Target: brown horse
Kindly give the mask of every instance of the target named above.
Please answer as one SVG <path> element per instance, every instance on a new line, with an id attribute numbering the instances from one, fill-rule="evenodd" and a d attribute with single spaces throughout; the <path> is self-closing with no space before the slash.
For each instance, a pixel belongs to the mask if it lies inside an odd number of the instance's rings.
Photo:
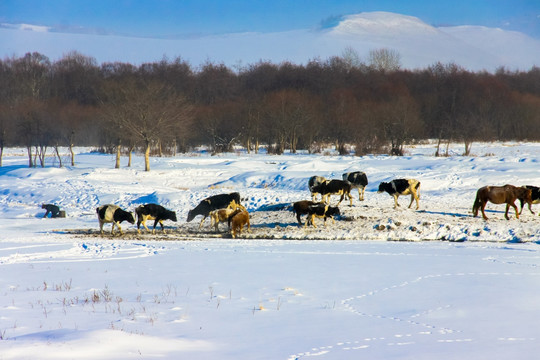
<path id="1" fill-rule="evenodd" d="M 519 215 L 517 207 L 514 200 L 518 199 L 522 200 L 529 204 L 532 202 L 531 197 L 531 190 L 523 187 L 518 187 L 511 185 L 506 185 L 502 186 L 485 186 L 479 189 L 478 189 L 475 201 L 473 207 L 473 213 L 475 218 L 478 214 L 480 208 L 484 219 L 487 220 L 484 210 L 488 201 L 497 204 L 501 204 L 506 203 L 505 219 L 509 220 L 508 211 L 511 205 L 515 210 L 516 216 L 519 220 Z"/>

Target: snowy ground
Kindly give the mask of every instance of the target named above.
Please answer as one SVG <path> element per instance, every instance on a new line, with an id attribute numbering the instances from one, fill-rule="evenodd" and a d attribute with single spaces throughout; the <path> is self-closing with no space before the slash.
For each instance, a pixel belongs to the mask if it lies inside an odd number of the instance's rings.
<path id="1" fill-rule="evenodd" d="M 474 157 L 460 157 L 461 146 L 455 145 L 452 158 L 434 158 L 432 144 L 410 148 L 406 157 L 291 155 L 278 156 L 235 154 L 216 156 L 197 154 L 152 159 L 152 172 L 142 172 L 142 160 L 137 156 L 134 168 L 113 169 L 114 159 L 108 155 L 90 153 L 80 148 L 75 167 L 57 169 L 51 157 L 46 168 L 27 169 L 24 150 L 7 148 L 0 174 L 0 359 L 129 359 L 133 358 L 246 359 L 391 359 L 536 359 L 540 346 L 538 312 L 540 301 L 540 217 L 525 210 L 519 219 L 504 220 L 504 205 L 488 205 L 488 221 L 470 216 L 476 189 L 484 185 L 525 184 L 538 185 L 540 143 L 506 144 L 473 144 Z M 364 170 L 370 180 L 363 203 L 355 195 L 352 208 L 345 202 L 340 206 L 343 216 L 334 224 L 304 229 L 286 207 L 293 201 L 309 198 L 307 179 L 314 174 L 339 179 L 344 171 Z M 167 235 L 137 234 L 135 226 L 123 223 L 126 236 L 99 236 L 95 210 L 99 204 L 116 203 L 129 210 L 147 202 L 157 202 L 178 213 L 178 223 L 167 222 Z M 208 220 L 199 231 L 200 217 L 186 224 L 187 211 L 208 195 L 239 190 L 251 215 L 252 229 L 241 239 L 231 239 L 224 226 L 219 234 L 211 231 Z M 375 193 L 379 182 L 399 177 L 413 177 L 421 181 L 420 211 L 407 208 L 409 197 L 401 198 L 401 208 L 394 210 L 391 196 Z M 68 213 L 65 219 L 42 219 L 42 202 L 58 203 Z"/>

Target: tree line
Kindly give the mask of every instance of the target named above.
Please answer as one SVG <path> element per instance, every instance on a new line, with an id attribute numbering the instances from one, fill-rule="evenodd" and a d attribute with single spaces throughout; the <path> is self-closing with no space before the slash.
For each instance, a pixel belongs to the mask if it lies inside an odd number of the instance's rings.
<path id="1" fill-rule="evenodd" d="M 540 68 L 534 67 L 527 71 L 512 71 L 502 67 L 494 72 L 471 72 L 454 63 L 436 63 L 424 69 L 411 70 L 401 69 L 397 52 L 384 49 L 371 51 L 367 62 L 362 62 L 354 50 L 346 49 L 343 54 L 325 60 L 313 59 L 305 64 L 260 62 L 244 66 L 232 67 L 209 61 L 195 68 L 180 58 L 136 65 L 120 62 L 98 64 L 95 59 L 73 51 L 55 62 L 40 53 L 28 53 L 21 57 L 11 57 L 0 60 L 0 167 L 4 146 L 25 146 L 28 150 L 29 166 L 43 165 L 47 148 L 58 153 L 58 147 L 92 146 L 104 151 L 130 154 L 135 150 L 144 152 L 148 171 L 148 156 L 185 152 L 204 145 L 214 152 L 230 151 L 239 144 L 249 152 L 258 152 L 262 145 L 272 154 L 302 150 L 318 152 L 330 143 L 342 154 L 386 153 L 403 156 L 404 145 L 427 139 L 438 139 L 436 155 L 444 155 L 450 141 L 464 142 L 464 154 L 468 154 L 473 141 L 540 140 Z"/>

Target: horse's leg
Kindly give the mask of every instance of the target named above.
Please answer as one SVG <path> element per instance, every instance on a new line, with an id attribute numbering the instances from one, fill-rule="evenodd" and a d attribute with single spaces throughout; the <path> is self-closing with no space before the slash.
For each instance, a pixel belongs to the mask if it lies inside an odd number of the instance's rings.
<path id="1" fill-rule="evenodd" d="M 519 215 L 517 207 L 515 204 L 516 203 L 511 203 L 513 204 L 509 204 L 515 209 L 516 217 L 518 219 L 519 219 Z"/>
<path id="2" fill-rule="evenodd" d="M 481 209 L 482 215 L 484 219 L 484 220 L 488 220 L 487 215 L 486 217 L 485 212 L 484 210 L 487 204 L 487 200 L 486 202 L 481 202 Z"/>

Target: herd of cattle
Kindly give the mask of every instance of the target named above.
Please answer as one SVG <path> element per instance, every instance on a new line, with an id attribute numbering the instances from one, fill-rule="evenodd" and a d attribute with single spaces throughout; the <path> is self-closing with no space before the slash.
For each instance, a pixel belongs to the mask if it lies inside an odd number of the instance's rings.
<path id="1" fill-rule="evenodd" d="M 360 202 L 364 200 L 364 191 L 369 182 L 365 173 L 358 171 L 343 174 L 343 179 L 334 179 L 328 180 L 320 176 L 313 176 L 307 180 L 312 199 L 295 202 L 292 207 L 299 224 L 306 226 L 311 225 L 316 226 L 314 221 L 316 217 L 324 219 L 324 225 L 329 218 L 334 222 L 334 218 L 340 215 L 339 205 L 346 197 L 352 203 L 351 191 L 357 188 Z M 219 222 L 226 222 L 233 238 L 241 234 L 244 227 L 250 228 L 249 214 L 246 208 L 242 205 L 239 192 L 233 192 L 211 196 L 203 200 L 194 208 L 188 212 L 187 222 L 191 221 L 197 216 L 202 215 L 199 230 L 208 216 L 211 220 L 211 224 L 217 233 Z M 510 205 L 515 209 L 517 219 L 521 213 L 526 202 L 532 214 L 531 204 L 540 203 L 540 188 L 530 185 L 518 187 L 511 185 L 503 186 L 485 186 L 479 189 L 473 206 L 473 214 L 476 218 L 480 209 L 484 219 L 487 220 L 484 210 L 488 201 L 497 204 L 506 203 L 505 219 L 509 219 L 508 212 Z M 395 179 L 389 182 L 380 182 L 378 189 L 379 193 L 386 192 L 394 198 L 394 208 L 400 206 L 397 198 L 401 195 L 411 195 L 409 209 L 416 200 L 416 209 L 419 209 L 419 195 L 420 181 L 413 179 Z M 152 233 L 155 233 L 155 228 L 159 222 L 164 233 L 163 220 L 177 221 L 176 213 L 156 204 L 144 204 L 135 209 L 137 220 L 137 230 L 140 234 L 140 224 L 149 232 L 146 221 L 154 220 Z M 126 211 L 115 205 L 108 204 L 100 206 L 96 210 L 102 235 L 104 223 L 112 223 L 111 235 L 116 227 L 123 234 L 120 224 L 124 221 L 134 224 L 135 218 L 132 213 Z M 341 196 L 336 206 L 330 206 L 330 195 Z M 521 207 L 519 213 L 515 203 L 516 199 L 520 201 Z M 308 215 L 304 224 L 301 219 L 301 215 Z M 321 201 L 316 201 L 317 194 L 321 196 Z"/>

